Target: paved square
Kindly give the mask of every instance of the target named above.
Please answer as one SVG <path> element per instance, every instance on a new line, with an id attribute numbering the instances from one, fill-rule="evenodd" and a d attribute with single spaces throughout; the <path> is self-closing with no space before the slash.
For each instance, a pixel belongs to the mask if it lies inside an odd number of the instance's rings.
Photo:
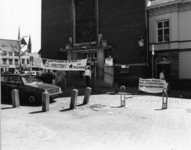
<path id="1" fill-rule="evenodd" d="M 68 110 L 70 102 L 70 97 L 64 97 L 55 99 L 56 102 L 50 104 L 50 111 L 46 112 L 42 112 L 42 107 L 38 106 L 39 107 L 22 106 L 18 108 L 14 108 L 10 105 L 2 104 L 1 114 L 2 150 L 88 150 L 114 150 L 112 149 L 121 150 L 191 150 L 191 99 L 177 98 L 168 98 L 168 109 L 162 109 L 162 96 L 136 95 L 126 95 L 126 107 L 120 107 L 120 95 L 111 95 L 103 94 L 101 95 L 91 95 L 89 105 L 81 105 L 83 101 L 83 96 L 78 96 L 78 105 L 76 110 Z"/>

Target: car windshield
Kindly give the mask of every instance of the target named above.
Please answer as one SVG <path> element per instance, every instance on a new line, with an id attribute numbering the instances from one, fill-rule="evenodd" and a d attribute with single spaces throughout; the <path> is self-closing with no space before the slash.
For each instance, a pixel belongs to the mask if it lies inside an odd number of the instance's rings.
<path id="1" fill-rule="evenodd" d="M 38 79 L 34 76 L 23 76 L 24 85 L 25 84 L 31 84 L 44 83 L 39 79 Z"/>

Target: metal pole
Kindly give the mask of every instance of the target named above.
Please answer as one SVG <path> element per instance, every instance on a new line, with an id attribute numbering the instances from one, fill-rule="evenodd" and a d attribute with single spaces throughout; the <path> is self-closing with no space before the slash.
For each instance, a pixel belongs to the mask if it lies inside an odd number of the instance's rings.
<path id="1" fill-rule="evenodd" d="M 152 55 L 152 79 L 154 76 L 154 70 L 153 57 L 153 53 Z"/>
<path id="2" fill-rule="evenodd" d="M 32 61 L 30 60 L 29 59 L 30 63 L 30 73 L 32 70 Z"/>

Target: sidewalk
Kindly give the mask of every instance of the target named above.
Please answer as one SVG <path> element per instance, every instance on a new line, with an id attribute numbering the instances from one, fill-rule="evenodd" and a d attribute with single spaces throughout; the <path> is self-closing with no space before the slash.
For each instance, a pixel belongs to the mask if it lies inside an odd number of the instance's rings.
<path id="1" fill-rule="evenodd" d="M 84 89 L 78 89 L 82 96 L 78 96 L 78 106 L 76 110 L 69 110 L 70 96 L 65 96 L 70 94 L 70 89 L 66 90 L 62 97 L 55 99 L 50 105 L 50 111 L 46 112 L 42 112 L 42 106 L 37 106 L 33 107 L 29 106 L 21 106 L 18 108 L 12 108 L 12 106 L 8 104 L 2 104 L 1 113 L 1 134 L 2 132 L 1 142 L 2 150 L 84 150 L 144 150 L 191 150 L 191 100 L 189 92 L 181 91 L 172 91 L 169 97 L 168 109 L 162 111 L 162 100 L 161 95 L 149 95 L 144 93 L 136 94 L 136 89 L 129 88 L 129 92 L 126 97 L 126 107 L 120 107 L 120 95 L 116 94 L 98 94 L 101 90 L 101 93 L 108 92 L 106 89 L 98 89 L 95 91 L 95 95 L 91 95 L 89 105 L 81 105 L 84 97 L 83 95 Z"/>

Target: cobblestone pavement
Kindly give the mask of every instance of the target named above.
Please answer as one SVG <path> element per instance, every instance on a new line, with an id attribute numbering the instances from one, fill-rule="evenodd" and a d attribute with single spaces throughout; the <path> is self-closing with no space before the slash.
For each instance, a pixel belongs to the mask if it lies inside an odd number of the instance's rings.
<path id="1" fill-rule="evenodd" d="M 88 150 L 159 150 L 191 150 L 191 99 L 182 97 L 169 97 L 168 102 L 168 109 L 162 109 L 162 99 L 160 95 L 146 95 L 126 94 L 126 107 L 120 107 L 120 95 L 116 94 L 111 95 L 107 94 L 99 94 L 95 95 L 91 95 L 89 105 L 81 105 L 83 101 L 84 96 L 78 96 L 77 109 L 69 111 L 70 97 L 61 97 L 54 100 L 56 101 L 50 104 L 50 111 L 46 112 L 42 112 L 42 106 L 22 106 L 15 108 L 8 104 L 1 104 L 1 143 L 2 150 Z"/>

